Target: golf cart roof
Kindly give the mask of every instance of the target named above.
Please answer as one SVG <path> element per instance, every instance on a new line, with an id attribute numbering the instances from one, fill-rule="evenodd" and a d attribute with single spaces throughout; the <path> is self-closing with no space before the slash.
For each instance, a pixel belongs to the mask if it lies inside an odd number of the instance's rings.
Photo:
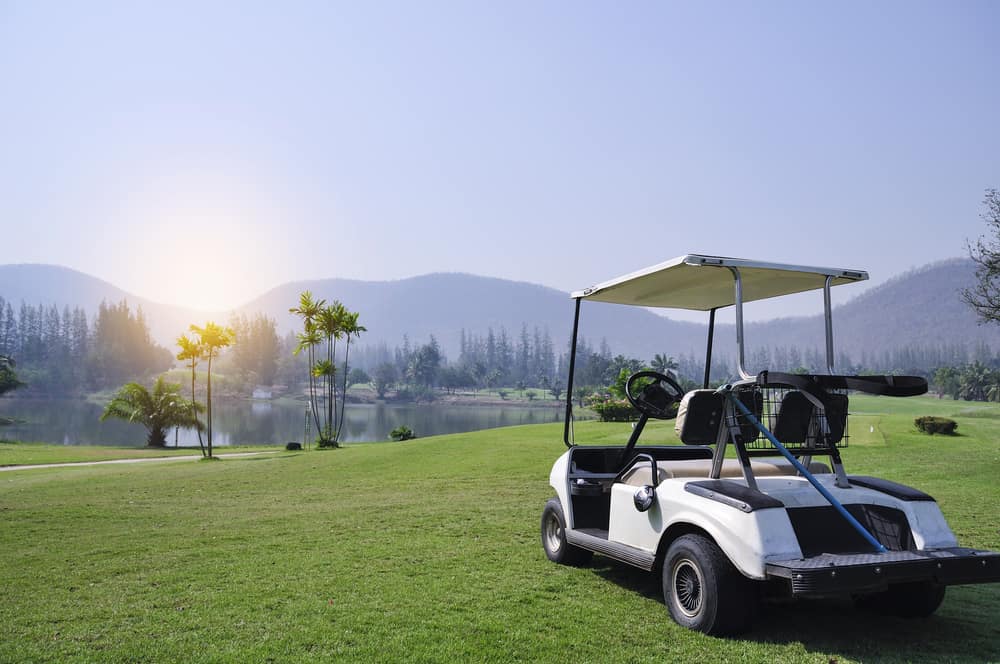
<path id="1" fill-rule="evenodd" d="M 738 271 L 742 284 L 742 301 L 747 302 L 824 288 L 829 276 L 831 286 L 867 280 L 869 273 L 859 270 L 790 265 L 735 258 L 689 254 L 572 293 L 573 298 L 621 304 L 706 311 L 735 304 L 734 270 Z"/>

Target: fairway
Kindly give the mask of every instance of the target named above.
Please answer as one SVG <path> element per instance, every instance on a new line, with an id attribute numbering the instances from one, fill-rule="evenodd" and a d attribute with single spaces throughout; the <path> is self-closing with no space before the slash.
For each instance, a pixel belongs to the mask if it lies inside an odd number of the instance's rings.
<path id="1" fill-rule="evenodd" d="M 210 463 L 188 461 L 16 471 L 0 474 L 0 573 L 4 582 L 0 609 L 0 661 L 559 661 L 919 661 L 1000 661 L 1000 584 L 951 588 L 938 614 L 922 622 L 878 617 L 837 601 L 765 605 L 754 630 L 740 639 L 717 639 L 681 629 L 668 618 L 656 578 L 600 557 L 584 568 L 559 567 L 544 558 L 537 528 L 543 504 L 553 493 L 547 482 L 550 465 L 563 450 L 561 425 L 536 425 L 317 452 L 282 453 Z M 923 398 L 897 400 L 857 396 L 851 398 L 851 440 L 843 455 L 849 473 L 876 475 L 918 487 L 936 497 L 962 545 L 1000 549 L 1000 406 Z M 587 422 L 575 426 L 580 442 L 624 442 L 630 425 Z M 932 437 L 917 433 L 912 418 L 926 413 L 956 418 L 959 437 Z M 648 440 L 675 440 L 670 422 L 650 426 Z"/>

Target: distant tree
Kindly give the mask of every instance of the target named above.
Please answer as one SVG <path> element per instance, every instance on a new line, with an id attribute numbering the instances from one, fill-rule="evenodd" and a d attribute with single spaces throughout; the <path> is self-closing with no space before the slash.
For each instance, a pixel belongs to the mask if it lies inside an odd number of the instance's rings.
<path id="1" fill-rule="evenodd" d="M 397 374 L 395 365 L 391 363 L 383 363 L 376 367 L 372 376 L 372 382 L 378 398 L 382 399 L 385 398 L 386 393 L 395 383 L 397 379 Z"/>
<path id="2" fill-rule="evenodd" d="M 0 395 L 24 385 L 18 378 L 14 370 L 15 366 L 14 360 L 10 357 L 6 355 L 0 355 Z"/>
<path id="3" fill-rule="evenodd" d="M 132 382 L 121 387 L 113 396 L 100 417 L 101 422 L 111 417 L 141 424 L 148 430 L 147 445 L 151 447 L 164 447 L 166 443 L 166 430 L 173 427 L 188 427 L 201 428 L 196 413 L 201 406 L 184 398 L 180 393 L 180 385 L 165 382 L 161 375 L 156 381 L 151 392 L 141 384 Z"/>
<path id="4" fill-rule="evenodd" d="M 415 385 L 429 387 L 434 386 L 441 363 L 441 356 L 439 348 L 435 339 L 431 337 L 430 343 L 423 345 L 414 353 L 407 369 L 407 377 Z"/>
<path id="5" fill-rule="evenodd" d="M 355 385 L 366 384 L 370 382 L 371 378 L 368 373 L 359 367 L 351 368 L 348 374 L 348 387 Z"/>
<path id="6" fill-rule="evenodd" d="M 207 427 L 207 457 L 211 459 L 213 455 L 212 386 L 212 364 L 213 360 L 221 349 L 229 346 L 235 341 L 235 333 L 231 328 L 218 325 L 210 321 L 203 328 L 191 324 L 190 331 L 198 335 L 198 343 L 202 347 L 207 363 L 206 419 Z"/>
<path id="7" fill-rule="evenodd" d="M 91 381 L 96 387 L 105 387 L 121 383 L 127 379 L 164 371 L 172 364 L 172 353 L 153 342 L 141 306 L 133 314 L 127 302 L 123 301 L 116 305 L 102 302 L 99 307 L 90 344 L 88 362 Z M 45 340 L 43 311 L 26 319 L 32 334 L 31 345 L 39 344 L 38 356 L 44 357 Z"/>
<path id="8" fill-rule="evenodd" d="M 258 384 L 271 385 L 274 381 L 277 370 L 280 342 L 277 332 L 275 319 L 259 313 L 250 319 L 244 315 L 231 317 L 230 325 L 236 333 L 236 340 L 231 355 L 234 366 L 239 373 Z"/>
<path id="9" fill-rule="evenodd" d="M 959 371 L 954 367 L 947 366 L 938 368 L 933 375 L 933 382 L 940 397 L 946 394 L 956 398 L 959 390 Z"/>
<path id="10" fill-rule="evenodd" d="M 974 244 L 968 243 L 970 257 L 976 264 L 976 284 L 969 288 L 963 289 L 962 294 L 964 301 L 972 307 L 982 322 L 1000 322 L 1000 190 L 993 188 L 987 188 L 983 202 L 984 210 L 980 215 L 987 226 L 989 237 L 981 236 Z"/>
<path id="11" fill-rule="evenodd" d="M 197 418 L 197 406 L 195 389 L 196 381 L 196 369 L 199 361 L 204 359 L 205 352 L 203 347 L 196 341 L 190 338 L 186 335 L 181 335 L 177 340 L 177 344 L 181 350 L 176 357 L 178 360 L 187 362 L 185 367 L 191 369 L 191 401 L 192 417 Z M 203 456 L 207 456 L 207 451 L 201 433 L 202 426 L 196 427 L 200 450 Z"/>

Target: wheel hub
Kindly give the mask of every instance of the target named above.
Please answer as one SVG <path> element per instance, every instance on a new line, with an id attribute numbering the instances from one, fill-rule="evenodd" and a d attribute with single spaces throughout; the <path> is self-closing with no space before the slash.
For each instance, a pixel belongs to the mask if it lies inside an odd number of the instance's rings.
<path id="1" fill-rule="evenodd" d="M 553 513 L 546 521 L 545 535 L 547 548 L 552 552 L 556 552 L 560 549 L 562 540 L 562 529 L 558 519 Z"/>
<path id="2" fill-rule="evenodd" d="M 678 609 L 686 616 L 693 617 L 699 613 L 702 603 L 702 588 L 704 583 L 699 568 L 691 560 L 683 559 L 676 563 L 673 570 L 672 581 L 674 601 Z"/>

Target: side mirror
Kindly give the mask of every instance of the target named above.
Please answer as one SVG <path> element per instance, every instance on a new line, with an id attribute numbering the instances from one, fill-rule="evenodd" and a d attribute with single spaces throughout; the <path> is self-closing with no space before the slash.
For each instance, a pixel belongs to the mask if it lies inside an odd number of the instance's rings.
<path id="1" fill-rule="evenodd" d="M 655 499 L 655 488 L 649 485 L 645 485 L 636 491 L 633 498 L 636 509 L 640 512 L 645 512 L 651 507 Z"/>

